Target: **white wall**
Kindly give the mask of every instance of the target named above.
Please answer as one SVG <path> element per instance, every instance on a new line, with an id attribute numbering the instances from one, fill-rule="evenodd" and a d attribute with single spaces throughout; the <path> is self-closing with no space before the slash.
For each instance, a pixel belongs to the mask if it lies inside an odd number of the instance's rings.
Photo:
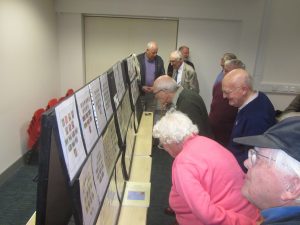
<path id="1" fill-rule="evenodd" d="M 1 0 L 0 3 L 0 93 L 1 102 L 0 107 L 0 140 L 1 146 L 0 169 L 0 174 L 22 156 L 26 151 L 27 134 L 26 130 L 33 114 L 35 110 L 46 105 L 48 101 L 51 97 L 57 97 L 59 86 L 59 79 L 57 71 L 57 45 L 54 6 L 52 0 Z"/>
<path id="2" fill-rule="evenodd" d="M 288 0 L 284 1 L 278 0 L 266 0 L 266 6 L 264 12 L 264 17 L 262 23 L 262 30 L 259 43 L 256 60 L 255 75 L 257 86 L 259 89 L 265 91 L 277 109 L 284 109 L 291 101 L 295 97 L 296 93 L 300 93 L 300 82 L 299 75 L 300 47 L 299 43 L 300 37 L 300 16 L 299 11 L 300 5 L 300 1 L 296 0 Z"/>
<path id="3" fill-rule="evenodd" d="M 248 70 L 252 73 L 254 69 L 255 60 L 264 8 L 264 1 L 258 0 L 249 1 L 243 0 L 228 0 L 224 1 L 212 0 L 192 0 L 188 1 L 170 0 L 159 1 L 133 0 L 124 1 L 104 0 L 100 1 L 92 0 L 88 1 L 80 0 L 58 0 L 56 6 L 56 11 L 67 15 L 75 13 L 79 15 L 83 14 L 110 15 L 138 17 L 165 18 L 179 18 L 178 43 L 189 45 L 192 39 L 193 41 L 191 51 L 194 64 L 196 65 L 196 71 L 199 76 L 199 81 L 202 85 L 201 93 L 209 110 L 211 95 L 211 88 L 214 79 L 220 69 L 219 62 L 221 57 L 225 50 L 234 52 L 244 61 L 247 66 Z M 211 26 L 214 22 L 220 25 L 224 24 L 239 23 L 237 32 L 238 36 L 232 39 L 235 43 L 230 43 L 230 46 L 227 45 L 228 41 L 222 38 L 222 29 L 217 31 L 209 31 L 210 34 L 218 35 L 217 40 L 222 41 L 218 44 L 218 48 L 208 49 L 205 42 L 210 39 L 201 39 L 197 35 L 208 36 L 201 33 L 201 28 L 213 29 L 217 29 L 217 26 Z M 69 64 L 77 67 L 73 61 L 74 56 L 67 51 L 62 45 L 60 51 L 68 55 Z M 72 27 L 79 27 L 77 23 L 83 23 L 74 19 Z M 82 46 L 74 44 L 73 48 L 80 50 Z M 190 30 L 185 29 L 179 25 L 189 25 Z M 63 23 L 64 18 L 59 17 L 59 21 Z M 195 24 L 194 28 L 198 32 L 193 32 L 193 24 Z M 68 33 L 68 30 L 60 30 L 64 33 Z M 199 42 L 197 45 L 197 38 L 199 38 Z M 164 48 L 160 44 L 160 49 Z M 67 75 L 62 73 L 62 77 Z M 207 30 L 202 31 L 207 33 Z"/>
<path id="4" fill-rule="evenodd" d="M 89 82 L 106 71 L 115 63 L 123 59 L 133 53 L 139 54 L 146 50 L 146 43 L 151 40 L 155 40 L 159 45 L 159 49 L 158 53 L 164 61 L 165 68 L 168 66 L 170 52 L 176 49 L 177 40 L 178 20 L 152 19 L 143 19 L 139 18 L 135 19 L 131 18 L 120 18 L 88 16 L 89 17 L 85 17 L 85 51 L 86 81 Z"/>
<path id="5" fill-rule="evenodd" d="M 177 0 L 155 0 L 151 1 L 141 0 L 129 0 L 125 1 L 111 0 L 17 0 L 0 0 L 0 90 L 1 101 L 0 110 L 0 137 L 1 145 L 0 174 L 19 158 L 26 150 L 26 142 L 27 138 L 26 129 L 34 110 L 45 105 L 51 97 L 59 97 L 69 88 L 79 89 L 84 83 L 83 25 L 82 14 L 130 16 L 139 17 L 179 18 L 179 21 L 193 20 L 204 21 L 202 20 L 231 21 L 240 23 L 240 35 L 238 39 L 237 48 L 233 49 L 246 64 L 248 69 L 252 73 L 257 71 L 261 72 L 262 64 L 257 70 L 256 65 L 263 53 L 259 52 L 263 42 L 268 43 L 268 35 L 264 36 L 267 40 L 261 37 L 261 26 L 266 21 L 264 15 L 265 11 L 264 6 L 265 2 L 277 4 L 271 9 L 278 10 L 277 6 L 299 4 L 297 0 L 288 0 L 283 4 L 278 0 L 228 0 L 224 1 L 216 0 L 191 0 L 187 1 Z M 219 58 L 223 52 L 214 51 L 213 54 L 201 51 L 201 46 L 195 46 L 191 49 L 193 58 L 197 53 L 201 62 L 197 72 L 206 76 L 215 76 L 215 72 L 219 70 Z M 276 108 L 283 108 L 293 97 L 289 95 L 270 94 Z M 186 42 L 188 35 L 179 34 L 180 40 Z M 54 11 L 57 12 L 58 40 L 57 42 L 56 18 Z M 208 87 L 213 79 L 206 77 Z M 204 95 L 209 96 L 209 89 Z M 55 10 L 53 8 L 53 1 L 55 1 Z M 274 76 L 282 76 L 282 74 L 274 74 Z M 290 15 L 285 10 L 285 15 Z M 283 21 L 286 16 L 282 15 Z M 206 67 L 205 71 L 201 69 Z"/>
<path id="6" fill-rule="evenodd" d="M 60 94 L 64 95 L 68 89 L 73 88 L 71 89 L 76 90 L 83 86 L 85 79 L 84 73 L 85 69 L 84 64 L 85 64 L 83 56 L 84 52 L 83 39 L 83 33 L 82 18 L 81 14 L 75 13 L 67 13 L 69 14 L 62 13 L 58 13 L 57 16 L 58 34 L 59 60 Z"/>

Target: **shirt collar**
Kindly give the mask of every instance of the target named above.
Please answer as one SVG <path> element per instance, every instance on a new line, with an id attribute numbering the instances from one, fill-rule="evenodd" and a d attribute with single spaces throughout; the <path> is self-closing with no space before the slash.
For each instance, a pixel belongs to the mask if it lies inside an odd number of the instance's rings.
<path id="1" fill-rule="evenodd" d="M 181 74 L 183 70 L 184 64 L 186 62 L 182 62 L 182 63 L 178 70 L 178 75 L 180 73 Z"/>
<path id="2" fill-rule="evenodd" d="M 248 97 L 248 98 L 241 107 L 240 106 L 238 110 L 241 110 L 243 108 L 252 101 L 256 98 L 258 97 L 258 93 L 256 90 L 252 95 Z"/>

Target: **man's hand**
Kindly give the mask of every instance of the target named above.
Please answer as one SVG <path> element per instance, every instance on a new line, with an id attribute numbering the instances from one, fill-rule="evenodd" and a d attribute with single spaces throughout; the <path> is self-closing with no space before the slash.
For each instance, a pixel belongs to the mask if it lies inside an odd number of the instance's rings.
<path id="1" fill-rule="evenodd" d="M 142 89 L 145 93 L 152 93 L 153 91 L 153 87 L 151 86 L 143 86 Z"/>

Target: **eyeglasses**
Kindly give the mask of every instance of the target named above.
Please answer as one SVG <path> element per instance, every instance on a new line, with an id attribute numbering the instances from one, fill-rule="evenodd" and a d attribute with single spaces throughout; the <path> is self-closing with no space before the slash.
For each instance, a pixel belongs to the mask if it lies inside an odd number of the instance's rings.
<path id="1" fill-rule="evenodd" d="M 252 166 L 254 166 L 256 164 L 257 160 L 257 159 L 261 157 L 269 160 L 270 161 L 276 161 L 276 160 L 270 157 L 263 155 L 259 153 L 258 152 L 256 149 L 249 149 L 248 154 L 248 158 L 250 161 Z"/>
<path id="2" fill-rule="evenodd" d="M 228 95 L 240 89 L 242 87 L 237 87 L 237 88 L 230 90 L 222 90 L 223 94 Z"/>

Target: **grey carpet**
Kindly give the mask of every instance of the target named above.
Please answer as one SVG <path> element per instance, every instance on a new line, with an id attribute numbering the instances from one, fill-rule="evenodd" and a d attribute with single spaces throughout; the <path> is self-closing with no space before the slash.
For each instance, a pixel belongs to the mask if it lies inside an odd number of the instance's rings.
<path id="1" fill-rule="evenodd" d="M 10 178 L 0 186 L 0 225 L 23 225 L 27 223 L 27 222 L 34 212 L 36 207 L 36 196 L 37 184 L 33 180 L 37 174 L 38 169 L 36 165 L 24 165 Z"/>
<path id="2" fill-rule="evenodd" d="M 36 207 L 36 197 L 37 185 L 33 180 L 38 172 L 37 162 L 35 160 L 29 164 L 22 166 L 15 174 L 0 186 L 0 225 L 24 225 L 29 219 L 34 212 Z M 169 155 L 168 153 L 154 146 L 152 154 L 151 190 L 151 199 L 147 217 L 147 225 L 171 225 L 175 220 L 175 218 L 164 214 L 164 208 L 168 206 L 168 198 L 171 185 L 171 167 L 173 159 Z"/>

